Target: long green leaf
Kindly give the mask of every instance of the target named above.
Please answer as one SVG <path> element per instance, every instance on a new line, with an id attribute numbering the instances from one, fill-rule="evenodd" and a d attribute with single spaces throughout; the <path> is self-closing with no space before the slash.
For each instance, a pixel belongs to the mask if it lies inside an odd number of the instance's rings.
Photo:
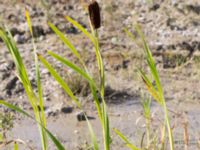
<path id="1" fill-rule="evenodd" d="M 132 150 L 141 150 L 132 144 L 131 143 L 120 131 L 115 128 L 113 129 L 116 134 L 125 142 L 126 146 L 130 148 Z"/>
<path id="2" fill-rule="evenodd" d="M 104 120 L 103 119 L 104 122 L 103 127 L 104 137 L 104 141 L 105 149 L 108 150 L 110 149 L 110 139 L 111 141 L 110 137 L 110 133 L 109 129 L 110 131 L 109 125 L 109 121 L 107 113 L 105 101 L 103 99 L 102 113 L 104 114 L 102 115 Z"/>
<path id="3" fill-rule="evenodd" d="M 140 36 L 142 40 L 145 52 L 146 52 L 146 56 L 148 64 L 150 68 L 152 74 L 156 83 L 157 88 L 160 94 L 161 92 L 163 96 L 163 92 L 159 77 L 155 64 L 152 54 L 146 41 L 143 33 L 142 33 L 139 25 L 136 25 L 135 28 L 137 32 Z"/>
<path id="4" fill-rule="evenodd" d="M 27 23 L 29 27 L 30 32 L 32 37 L 32 43 L 34 51 L 33 50 L 34 54 L 35 66 L 36 73 L 36 77 L 38 93 L 39 101 L 39 105 L 41 110 L 39 112 L 40 121 L 46 128 L 46 119 L 44 110 L 43 97 L 42 92 L 42 88 L 40 78 L 40 72 L 38 60 L 37 53 L 37 51 L 35 43 L 35 39 L 33 34 L 32 25 L 30 17 L 28 10 L 26 10 L 26 17 Z M 47 148 L 47 144 L 48 140 L 46 136 L 45 132 L 39 125 L 40 131 L 40 132 L 42 140 L 43 150 L 46 150 Z"/>
<path id="5" fill-rule="evenodd" d="M 14 150 L 18 150 L 18 145 L 15 141 L 14 144 Z"/>
<path id="6" fill-rule="evenodd" d="M 26 10 L 25 15 L 26 13 L 26 18 L 30 32 L 33 38 L 33 36 L 32 24 L 31 21 L 30 16 L 28 10 Z"/>
<path id="7" fill-rule="evenodd" d="M 65 44 L 68 48 L 69 46 L 69 48 L 78 59 L 82 62 L 83 62 L 80 55 L 74 46 L 68 39 L 69 38 L 65 37 L 65 35 L 60 31 L 59 30 L 57 27 L 52 24 L 53 23 L 48 22 L 48 24 L 51 28 L 58 36 Z"/>
<path id="8" fill-rule="evenodd" d="M 170 125 L 170 121 L 168 113 L 168 111 L 165 100 L 162 87 L 160 81 L 159 75 L 157 70 L 156 67 L 155 62 L 153 58 L 152 54 L 146 41 L 143 34 L 140 29 L 139 25 L 137 25 L 135 29 L 136 29 L 136 30 L 140 36 L 142 40 L 144 49 L 145 50 L 147 63 L 151 71 L 151 73 L 156 83 L 156 87 L 158 91 L 157 93 L 158 93 L 160 101 L 165 113 L 165 119 L 167 126 L 168 132 L 168 136 L 170 145 L 170 149 L 173 150 L 174 150 L 174 141 L 172 131 Z M 144 74 L 143 77 L 145 76 Z M 152 87 L 151 85 L 150 87 Z M 150 89 L 149 91 L 151 91 Z"/>
<path id="9" fill-rule="evenodd" d="M 104 67 L 101 55 L 99 48 L 99 45 L 97 32 L 94 33 L 95 35 L 90 34 L 84 27 L 74 20 L 68 16 L 66 16 L 66 19 L 71 23 L 85 34 L 93 43 L 95 47 L 96 59 L 98 64 L 99 74 L 100 72 L 101 88 L 101 95 L 104 95 L 104 88 L 105 78 L 104 71 Z"/>
<path id="10" fill-rule="evenodd" d="M 74 64 L 72 63 L 68 60 L 67 59 L 60 56 L 56 54 L 51 51 L 48 51 L 48 55 L 49 54 L 53 57 L 61 62 L 65 65 L 69 67 L 78 73 L 83 77 L 90 83 L 94 86 L 95 86 L 95 82 L 93 80 L 90 76 L 89 74 L 88 74 L 83 70 Z"/>
<path id="11" fill-rule="evenodd" d="M 142 78 L 142 79 L 146 86 L 149 92 L 158 103 L 162 106 L 163 106 L 163 103 L 161 99 L 159 94 L 153 85 L 145 74 L 142 70 L 139 70 L 140 75 Z"/>
<path id="12" fill-rule="evenodd" d="M 71 23 L 85 34 L 94 44 L 95 42 L 93 35 L 88 32 L 84 27 L 74 20 L 68 16 L 66 16 L 66 19 Z"/>
<path id="13" fill-rule="evenodd" d="M 18 74 L 18 76 L 24 87 L 26 92 L 29 99 L 29 101 L 31 105 L 32 106 L 36 117 L 38 118 L 37 109 L 36 99 L 33 91 L 32 86 L 28 77 L 26 69 L 24 65 L 18 49 L 17 50 L 16 43 L 14 41 L 12 36 L 10 32 L 8 30 L 8 36 L 5 30 L 1 29 L 0 30 L 0 36 L 3 40 L 12 56 L 13 59 L 15 63 Z"/>
<path id="14" fill-rule="evenodd" d="M 76 98 L 71 90 L 67 84 L 66 82 L 65 84 L 65 82 L 55 70 L 46 60 L 46 59 L 41 56 L 43 55 L 38 54 L 38 57 L 43 64 L 49 71 L 51 74 L 55 79 L 61 86 L 72 99 L 73 101 L 74 99 L 74 101 L 79 108 L 81 108 L 81 106 L 77 98 Z"/>
<path id="15" fill-rule="evenodd" d="M 95 50 L 96 58 L 98 65 L 98 66 L 100 77 L 101 84 L 100 82 L 100 88 L 101 96 L 104 97 L 105 83 L 105 79 L 104 66 L 100 50 L 99 45 L 98 34 L 97 30 L 94 34 L 96 35 L 94 35 L 95 39 L 94 37 L 95 43 L 94 42 Z"/>
<path id="16" fill-rule="evenodd" d="M 35 119 L 33 117 L 26 112 L 20 108 L 16 106 L 6 102 L 4 100 L 0 100 L 0 104 L 6 106 L 6 107 L 16 111 L 32 119 Z"/>
<path id="17" fill-rule="evenodd" d="M 6 102 L 2 100 L 0 100 L 0 104 L 5 106 L 11 109 L 24 115 L 30 118 L 35 121 L 44 129 L 48 136 L 49 136 L 56 146 L 58 150 L 65 150 L 64 146 L 60 143 L 52 133 L 47 129 L 39 122 L 36 120 L 30 115 L 26 112 L 20 108 L 16 106 Z"/>
<path id="18" fill-rule="evenodd" d="M 85 116 L 88 126 L 91 137 L 93 145 L 94 150 L 99 150 L 99 149 L 96 137 L 91 124 L 90 123 L 86 115 Z"/>

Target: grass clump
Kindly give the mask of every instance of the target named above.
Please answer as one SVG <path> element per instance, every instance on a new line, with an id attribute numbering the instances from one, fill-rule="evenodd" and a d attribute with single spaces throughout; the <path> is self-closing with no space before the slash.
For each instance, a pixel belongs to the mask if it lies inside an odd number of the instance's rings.
<path id="1" fill-rule="evenodd" d="M 170 124 L 170 118 L 169 120 L 168 110 L 164 96 L 163 89 L 161 84 L 159 75 L 157 70 L 156 65 L 151 52 L 143 34 L 141 31 L 140 26 L 138 25 L 136 25 L 135 29 L 140 37 L 141 39 L 141 43 L 136 42 L 138 45 L 143 47 L 145 55 L 146 62 L 148 67 L 150 70 L 151 74 L 151 78 L 147 76 L 143 70 L 141 69 L 137 69 L 139 70 L 139 74 L 147 89 L 149 93 L 154 99 L 162 108 L 164 111 L 164 126 L 162 131 L 161 144 L 160 149 L 165 149 L 166 135 L 166 126 L 167 128 L 168 136 L 170 148 L 172 150 L 174 150 L 174 141 L 172 131 Z M 144 101 L 143 100 L 142 104 L 144 112 L 144 115 L 146 119 L 146 130 L 147 140 L 147 144 L 146 148 L 149 149 L 151 144 L 150 135 L 150 100 L 148 99 Z M 125 30 L 125 31 L 135 42 L 136 40 L 135 36 L 126 29 Z M 154 145 L 156 144 L 154 143 L 153 143 Z"/>
<path id="2" fill-rule="evenodd" d="M 13 115 L 10 113 L 0 113 L 0 142 L 5 142 L 6 138 L 7 138 L 6 136 L 6 132 L 11 129 L 12 129 L 13 125 Z"/>
<path id="3" fill-rule="evenodd" d="M 42 147 L 43 150 L 47 150 L 47 144 L 48 140 L 47 139 L 47 135 L 48 135 L 57 147 L 59 149 L 64 149 L 64 148 L 60 142 L 46 129 L 46 119 L 44 114 L 42 94 L 42 89 L 40 81 L 40 77 L 38 59 L 36 53 L 36 48 L 34 43 L 34 39 L 32 29 L 32 27 L 28 11 L 26 11 L 26 15 L 27 21 L 32 37 L 32 41 L 34 49 L 35 62 L 36 74 L 36 79 L 37 83 L 38 93 L 35 93 L 32 86 L 28 76 L 27 70 L 23 62 L 23 60 L 21 56 L 14 40 L 10 32 L 9 31 L 2 28 L 0 28 L 0 36 L 3 41 L 7 47 L 14 61 L 17 71 L 17 76 L 21 82 L 25 90 L 28 97 L 29 102 L 31 105 L 33 109 L 34 113 L 34 118 L 30 115 L 18 107 L 1 100 L 0 104 L 5 106 L 11 109 L 23 114 L 28 117 L 34 120 L 38 125 L 39 130 L 40 132 Z"/>

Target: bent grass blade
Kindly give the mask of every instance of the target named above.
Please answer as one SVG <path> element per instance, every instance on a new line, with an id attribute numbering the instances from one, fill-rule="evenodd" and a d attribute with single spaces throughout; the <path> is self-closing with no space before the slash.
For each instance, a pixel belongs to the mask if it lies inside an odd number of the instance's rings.
<path id="1" fill-rule="evenodd" d="M 38 54 L 38 57 L 43 64 L 49 71 L 54 78 L 61 86 L 65 91 L 72 99 L 80 109 L 81 107 L 81 105 L 77 98 L 76 98 L 71 90 L 67 84 L 62 78 L 55 70 L 48 62 L 45 58 L 42 57 L 42 55 Z"/>
<path id="2" fill-rule="evenodd" d="M 84 27 L 74 20 L 68 16 L 64 17 L 77 28 L 85 34 L 95 45 L 95 41 L 93 35 L 88 32 Z"/>
<path id="3" fill-rule="evenodd" d="M 136 25 L 135 28 L 136 32 L 137 32 L 141 39 L 141 43 L 139 43 L 136 41 L 136 37 L 130 32 L 126 29 L 125 30 L 125 31 L 130 38 L 134 40 L 139 47 L 143 47 L 146 57 L 146 59 L 147 63 L 152 75 L 155 82 L 155 86 L 151 83 L 149 79 L 145 74 L 144 72 L 139 69 L 140 76 L 141 76 L 143 81 L 145 84 L 149 92 L 159 104 L 160 104 L 164 111 L 165 115 L 165 120 L 168 131 L 168 136 L 171 150 L 174 150 L 174 142 L 173 137 L 172 130 L 170 126 L 170 122 L 168 114 L 168 110 L 166 104 L 162 87 L 157 69 L 155 63 L 155 62 L 150 49 L 147 43 L 139 25 Z M 164 138 L 165 136 L 165 132 L 163 136 Z M 142 46 L 141 44 L 142 42 Z"/>
<path id="4" fill-rule="evenodd" d="M 65 65 L 69 67 L 78 73 L 83 77 L 90 83 L 94 86 L 96 86 L 94 81 L 93 80 L 90 76 L 89 74 L 88 74 L 83 70 L 79 67 L 72 63 L 68 60 L 67 59 L 60 56 L 56 54 L 51 51 L 48 51 L 48 54 L 52 56 L 52 57 L 56 59 Z"/>
<path id="5" fill-rule="evenodd" d="M 41 124 L 41 123 L 34 119 L 34 117 L 33 117 L 27 113 L 27 112 L 16 106 L 6 102 L 2 100 L 0 100 L 0 104 L 7 107 L 8 108 L 9 108 L 19 113 L 20 113 L 33 120 L 43 128 L 49 137 L 53 142 L 57 148 L 59 150 L 66 150 L 64 147 L 51 132 Z"/>
<path id="6" fill-rule="evenodd" d="M 73 53 L 80 61 L 82 64 L 83 65 L 84 65 L 83 60 L 82 60 L 80 55 L 74 46 L 62 32 L 60 31 L 59 30 L 56 26 L 49 22 L 48 23 L 48 24 L 50 27 L 56 34 L 63 42 L 63 44 L 64 42 L 66 46 L 69 47 L 69 48 Z"/>
<path id="7" fill-rule="evenodd" d="M 131 143 L 118 129 L 115 128 L 113 129 L 116 134 L 125 142 L 126 146 L 130 148 L 132 150 L 141 150 L 132 144 Z"/>
<path id="8" fill-rule="evenodd" d="M 27 22 L 32 38 L 32 42 L 35 62 L 36 75 L 37 87 L 38 91 L 39 105 L 41 110 L 39 114 L 40 116 L 40 120 L 42 124 L 46 127 L 46 119 L 44 109 L 43 99 L 42 88 L 40 78 L 40 71 L 37 55 L 37 51 L 35 43 L 35 39 L 33 34 L 32 25 L 30 17 L 28 10 L 26 10 L 26 18 Z M 41 127 L 40 129 L 40 133 L 42 138 L 42 142 L 43 148 L 45 150 L 47 149 L 48 140 L 44 131 Z"/>

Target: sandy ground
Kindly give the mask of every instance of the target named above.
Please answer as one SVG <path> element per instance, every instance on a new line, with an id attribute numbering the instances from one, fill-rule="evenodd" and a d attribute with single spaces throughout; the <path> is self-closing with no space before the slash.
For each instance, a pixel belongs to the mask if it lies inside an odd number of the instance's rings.
<path id="1" fill-rule="evenodd" d="M 100 2 L 102 18 L 102 26 L 99 31 L 100 44 L 106 70 L 106 97 L 109 112 L 111 128 L 117 128 L 134 143 L 139 146 L 145 129 L 145 122 L 142 111 L 141 100 L 141 93 L 147 92 L 141 80 L 136 73 L 139 66 L 148 72 L 146 66 L 142 49 L 135 44 L 126 34 L 123 30 L 126 27 L 135 35 L 134 26 L 136 22 L 140 24 L 153 53 L 165 93 L 166 100 L 170 110 L 171 123 L 174 128 L 176 149 L 183 149 L 184 146 L 183 141 L 184 124 L 188 121 L 189 143 L 189 149 L 198 149 L 197 144 L 199 140 L 200 131 L 198 118 L 200 111 L 200 93 L 199 84 L 200 70 L 199 72 L 200 62 L 199 54 L 200 48 L 200 0 L 162 0 L 156 1 L 152 4 L 139 0 L 102 0 Z M 101 142 L 101 128 L 91 96 L 88 92 L 86 82 L 46 54 L 47 48 L 77 63 L 69 50 L 56 36 L 47 25 L 47 21 L 54 23 L 58 28 L 64 32 L 73 43 L 81 54 L 93 74 L 96 75 L 95 53 L 90 42 L 84 35 L 65 20 L 63 16 L 67 15 L 72 17 L 84 26 L 89 29 L 88 20 L 88 16 L 79 0 L 49 0 L 46 7 L 38 1 L 31 3 L 28 1 L 7 1 L 1 0 L 0 9 L 0 24 L 6 24 L 11 31 L 17 44 L 28 70 L 31 82 L 35 85 L 34 65 L 33 60 L 31 39 L 25 19 L 25 8 L 27 8 L 30 12 L 34 28 L 34 35 L 37 37 L 36 44 L 38 51 L 53 64 L 66 81 L 69 82 L 71 87 L 79 98 L 89 116 L 93 117 L 91 121 L 100 142 Z M 47 117 L 48 127 L 68 149 L 72 150 L 81 149 L 86 149 L 90 141 L 86 122 L 78 122 L 76 116 L 79 111 L 64 92 L 49 74 L 48 71 L 41 66 L 41 73 L 44 96 L 45 110 Z M 0 41 L 0 98 L 19 106 L 32 114 L 32 110 L 22 86 L 15 74 L 15 68 L 9 53 L 4 44 Z M 14 126 L 8 133 L 8 139 L 21 139 L 37 150 L 41 149 L 41 146 L 37 128 L 34 122 L 18 114 L 13 113 L 15 117 L 14 122 Z M 152 105 L 152 131 L 160 135 L 160 131 L 162 116 L 162 111 L 159 106 L 153 102 Z M 112 150 L 121 150 L 126 149 L 121 141 L 111 129 L 113 141 L 112 146 Z M 8 113 L 6 108 L 0 107 L 1 113 Z M 49 150 L 53 150 L 56 148 L 50 143 Z M 68 107 L 73 111 L 67 112 L 63 111 Z M 21 149 L 27 149 L 22 146 Z"/>

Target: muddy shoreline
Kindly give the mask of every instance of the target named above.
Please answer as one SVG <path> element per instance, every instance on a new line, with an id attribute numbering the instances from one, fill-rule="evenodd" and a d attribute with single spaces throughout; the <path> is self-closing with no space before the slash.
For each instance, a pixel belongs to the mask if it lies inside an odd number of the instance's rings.
<path id="1" fill-rule="evenodd" d="M 142 49 L 135 44 L 126 34 L 123 30 L 126 27 L 135 35 L 134 26 L 135 22 L 140 23 L 154 56 L 164 90 L 167 103 L 169 107 L 175 134 L 177 136 L 175 144 L 177 150 L 184 148 L 183 137 L 183 124 L 188 121 L 189 139 L 190 143 L 188 149 L 198 149 L 197 145 L 199 141 L 200 130 L 199 125 L 200 121 L 198 118 L 200 111 L 200 90 L 198 87 L 200 83 L 200 73 L 199 69 L 200 63 L 200 4 L 199 0 L 192 0 L 188 1 L 184 0 L 159 0 L 151 4 L 145 2 L 141 0 L 127 0 L 109 1 L 103 0 L 100 2 L 102 18 L 102 26 L 99 30 L 100 45 L 104 61 L 106 72 L 106 99 L 110 116 L 111 128 L 117 128 L 133 142 L 140 146 L 140 142 L 145 129 L 145 122 L 142 111 L 141 100 L 141 93 L 146 91 L 145 87 L 137 74 L 137 67 L 142 68 L 148 72 L 147 66 L 144 62 L 144 55 Z M 74 92 L 79 98 L 89 116 L 93 118 L 91 122 L 100 141 L 101 141 L 101 128 L 93 102 L 90 93 L 87 88 L 87 83 L 73 72 L 51 58 L 46 53 L 48 49 L 68 58 L 75 63 L 78 63 L 66 46 L 62 43 L 48 26 L 46 21 L 50 21 L 66 34 L 76 47 L 87 64 L 91 72 L 95 77 L 96 69 L 95 54 L 89 40 L 78 30 L 65 20 L 63 16 L 69 15 L 89 30 L 88 15 L 84 10 L 84 2 L 82 5 L 79 0 L 50 0 L 47 7 L 44 6 L 37 0 L 32 3 L 28 1 L 6 1 L 0 0 L 0 24 L 8 26 L 17 44 L 29 74 L 32 85 L 36 88 L 34 63 L 32 51 L 31 36 L 25 18 L 25 8 L 29 9 L 33 25 L 33 31 L 36 38 L 36 45 L 39 52 L 51 63 L 70 85 Z M 87 125 L 85 121 L 77 122 L 77 115 L 80 111 L 76 107 L 69 98 L 50 75 L 47 69 L 41 65 L 41 73 L 45 108 L 45 112 L 47 116 L 48 128 L 69 150 L 75 150 L 86 149 L 90 142 L 88 134 Z M 22 85 L 16 76 L 14 63 L 12 60 L 4 43 L 0 39 L 0 98 L 18 106 L 32 114 L 32 110 Z M 14 112 L 14 127 L 8 133 L 8 139 L 14 139 L 18 138 L 23 140 L 37 150 L 41 149 L 41 146 L 37 127 L 35 123 Z M 153 102 L 151 107 L 153 118 L 152 128 L 155 129 L 159 127 L 162 112 L 159 106 Z M 111 150 L 121 150 L 125 149 L 122 141 L 112 132 L 113 141 Z M 0 113 L 6 113 L 11 110 L 0 106 Z M 49 150 L 55 149 L 51 142 Z M 25 149 L 22 145 L 21 149 Z"/>

